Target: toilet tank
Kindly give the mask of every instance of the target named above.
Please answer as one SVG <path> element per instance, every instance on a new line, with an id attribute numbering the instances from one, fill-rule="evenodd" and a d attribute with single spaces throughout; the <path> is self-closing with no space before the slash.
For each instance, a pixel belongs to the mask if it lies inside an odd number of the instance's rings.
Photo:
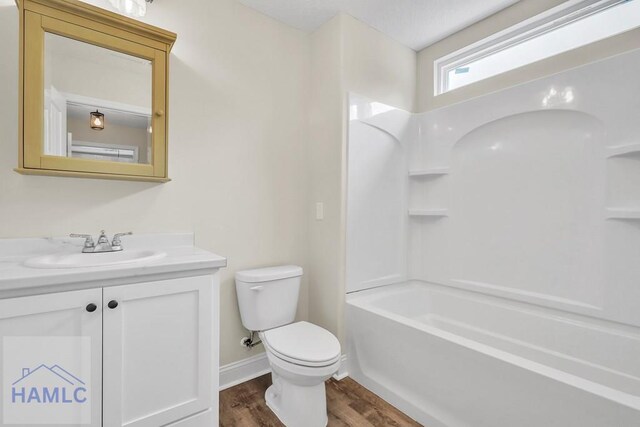
<path id="1" fill-rule="evenodd" d="M 291 265 L 240 271 L 236 273 L 235 278 L 237 295 L 242 322 L 245 328 L 252 331 L 263 331 L 292 323 L 295 319 L 302 273 L 302 267 Z"/>

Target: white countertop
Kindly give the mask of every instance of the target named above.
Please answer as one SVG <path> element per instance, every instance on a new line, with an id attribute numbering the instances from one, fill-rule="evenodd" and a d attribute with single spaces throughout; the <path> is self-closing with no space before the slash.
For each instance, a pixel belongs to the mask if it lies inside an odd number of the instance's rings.
<path id="1" fill-rule="evenodd" d="M 63 290 L 83 289 L 146 281 L 185 275 L 207 274 L 227 265 L 226 258 L 198 248 L 194 246 L 194 237 L 192 233 L 174 233 L 170 234 L 148 234 L 122 237 L 124 252 L 128 249 L 151 249 L 165 252 L 166 256 L 160 259 L 99 267 L 78 268 L 44 269 L 24 266 L 25 261 L 34 257 L 56 253 L 80 253 L 83 245 L 83 239 L 54 238 L 0 239 L 0 298 L 39 293 L 46 293 Z"/>

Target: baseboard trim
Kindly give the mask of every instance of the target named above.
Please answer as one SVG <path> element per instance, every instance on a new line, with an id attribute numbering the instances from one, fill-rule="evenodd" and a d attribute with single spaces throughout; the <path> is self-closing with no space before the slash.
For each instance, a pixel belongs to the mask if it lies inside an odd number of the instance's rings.
<path id="1" fill-rule="evenodd" d="M 341 358 L 341 362 L 340 369 L 332 376 L 335 380 L 339 381 L 349 376 L 348 371 L 347 359 L 347 355 L 343 354 Z"/>
<path id="2" fill-rule="evenodd" d="M 262 353 L 257 355 L 235 362 L 222 366 L 219 371 L 220 386 L 219 389 L 221 391 L 271 372 L 266 353 Z M 343 354 L 341 358 L 341 365 L 339 370 L 332 377 L 339 381 L 348 376 L 347 355 Z"/>
<path id="3" fill-rule="evenodd" d="M 221 391 L 250 380 L 265 374 L 271 372 L 266 353 L 262 353 L 255 356 L 225 365 L 221 367 L 219 372 L 220 382 L 220 391 Z"/>

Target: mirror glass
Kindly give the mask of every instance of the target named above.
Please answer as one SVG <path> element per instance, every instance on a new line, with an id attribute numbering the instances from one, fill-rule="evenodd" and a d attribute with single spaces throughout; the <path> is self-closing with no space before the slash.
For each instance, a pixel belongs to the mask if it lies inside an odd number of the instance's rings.
<path id="1" fill-rule="evenodd" d="M 44 81 L 44 151 L 45 155 L 120 162 L 150 164 L 152 149 L 152 65 L 151 61 L 46 32 L 45 36 Z"/>

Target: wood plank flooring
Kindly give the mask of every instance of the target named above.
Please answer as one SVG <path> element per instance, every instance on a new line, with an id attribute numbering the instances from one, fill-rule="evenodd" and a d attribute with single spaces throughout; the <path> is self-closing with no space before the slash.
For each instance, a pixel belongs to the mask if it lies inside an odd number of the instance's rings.
<path id="1" fill-rule="evenodd" d="M 395 427 L 422 426 L 398 410 L 351 379 L 347 378 L 340 381 L 332 379 L 326 382 L 329 426 L 334 427 L 373 426 L 377 427 L 388 426 Z M 264 398 L 264 393 L 271 383 L 271 378 L 268 374 L 225 390 L 220 393 L 220 426 L 229 427 L 279 427 L 283 426 L 266 405 Z"/>

